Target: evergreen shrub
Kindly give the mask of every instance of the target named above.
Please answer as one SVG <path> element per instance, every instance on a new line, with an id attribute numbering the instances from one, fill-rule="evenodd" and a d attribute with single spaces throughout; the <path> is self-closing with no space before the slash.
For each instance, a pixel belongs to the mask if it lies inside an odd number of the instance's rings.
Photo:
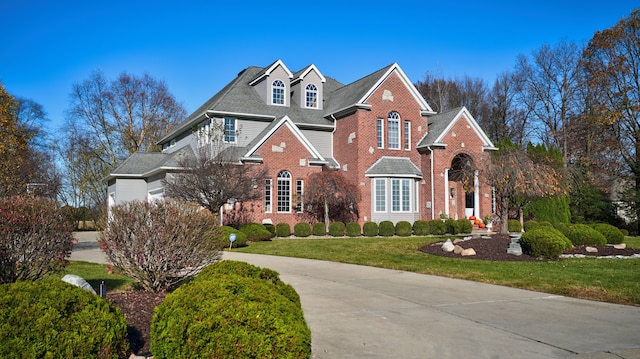
<path id="1" fill-rule="evenodd" d="M 390 237 L 394 236 L 395 232 L 395 227 L 393 223 L 393 222 L 387 220 L 385 221 L 381 221 L 378 226 L 379 235 L 385 237 Z"/>
<path id="2" fill-rule="evenodd" d="M 458 233 L 467 234 L 472 233 L 473 227 L 473 225 L 471 221 L 463 218 L 464 219 L 458 219 L 459 225 L 459 227 L 458 225 L 460 232 Z"/>
<path id="3" fill-rule="evenodd" d="M 363 232 L 364 236 L 369 237 L 374 237 L 378 236 L 378 224 L 375 222 L 365 222 L 363 226 Z"/>
<path id="4" fill-rule="evenodd" d="M 559 231 L 553 228 L 540 227 L 532 230 L 524 232 L 520 240 L 524 252 L 536 257 L 543 257 L 549 259 L 557 259 L 566 250 L 572 247 L 571 242 Z"/>
<path id="5" fill-rule="evenodd" d="M 570 225 L 566 223 L 562 223 L 558 222 L 552 224 L 553 228 L 557 229 L 558 230 L 566 236 L 568 235 L 570 227 Z M 546 222 L 542 222 L 539 226 L 544 228 Z"/>
<path id="6" fill-rule="evenodd" d="M 294 225 L 294 235 L 297 237 L 308 237 L 311 233 L 311 228 L 308 222 L 299 222 Z"/>
<path id="7" fill-rule="evenodd" d="M 592 227 L 603 235 L 606 239 L 608 244 L 619 244 L 624 242 L 624 236 L 622 232 L 616 227 L 612 225 L 603 223 L 599 223 L 597 224 L 593 224 Z"/>
<path id="8" fill-rule="evenodd" d="M 422 220 L 416 220 L 413 225 L 413 233 L 418 236 L 425 236 L 430 234 L 430 229 L 428 221 Z"/>
<path id="9" fill-rule="evenodd" d="M 411 223 L 407 221 L 400 221 L 396 223 L 395 229 L 395 233 L 397 236 L 408 237 L 412 235 L 413 229 Z"/>
<path id="10" fill-rule="evenodd" d="M 522 226 L 519 220 L 513 219 L 509 220 L 508 221 L 508 231 L 512 233 L 515 232 L 521 232 L 522 230 Z"/>
<path id="11" fill-rule="evenodd" d="M 271 238 L 272 238 L 276 237 L 276 230 L 275 225 L 274 225 L 270 223 L 266 223 L 262 225 L 271 233 Z"/>
<path id="12" fill-rule="evenodd" d="M 271 238 L 271 233 L 263 224 L 257 223 L 248 223 L 250 224 L 245 224 L 240 227 L 239 230 L 247 235 L 247 240 L 252 242 L 263 241 L 269 241 Z"/>
<path id="13" fill-rule="evenodd" d="M 313 224 L 313 230 L 312 228 L 313 234 L 313 235 L 318 236 L 326 236 L 326 227 L 325 223 L 321 222 L 317 222 Z"/>
<path id="14" fill-rule="evenodd" d="M 289 224 L 282 222 L 284 223 L 280 223 L 276 224 L 276 236 L 279 237 L 289 237 L 291 234 L 291 229 Z"/>
<path id="15" fill-rule="evenodd" d="M 438 219 L 434 219 L 429 221 L 429 232 L 434 235 L 443 235 L 447 232 L 447 228 L 445 222 L 442 222 L 444 221 Z"/>
<path id="16" fill-rule="evenodd" d="M 236 235 L 236 239 L 231 245 L 233 248 L 237 248 L 246 246 L 247 240 L 247 234 L 230 226 L 222 226 L 221 229 L 222 235 L 220 238 L 220 246 L 223 247 L 228 248 L 230 245 L 230 234 L 233 233 Z"/>
<path id="17" fill-rule="evenodd" d="M 603 234 L 594 229 L 588 225 L 582 224 L 574 224 L 570 226 L 569 231 L 567 236 L 571 241 L 575 245 L 595 245 L 602 246 L 606 245 L 607 241 Z"/>
<path id="18" fill-rule="evenodd" d="M 129 349 L 126 319 L 119 308 L 112 305 L 106 300 L 88 291 L 56 279 L 51 278 L 35 281 L 23 281 L 10 284 L 0 285 L 0 349 L 0 358 L 125 358 Z"/>
<path id="19" fill-rule="evenodd" d="M 348 222 L 346 226 L 346 230 L 347 236 L 352 237 L 357 237 L 361 236 L 361 227 L 359 223 L 357 222 Z"/>
<path id="20" fill-rule="evenodd" d="M 155 309 L 151 326 L 151 351 L 156 359 L 173 358 L 311 358 L 311 333 L 307 325 L 301 308 L 279 292 L 276 286 L 261 279 L 246 277 L 234 274 L 225 274 L 210 280 L 197 280 L 182 286 L 168 295 Z"/>
<path id="21" fill-rule="evenodd" d="M 445 223 L 446 229 L 446 233 L 453 234 L 453 235 L 461 233 L 460 232 L 460 224 L 458 220 L 450 219 L 446 219 L 444 223 Z"/>
<path id="22" fill-rule="evenodd" d="M 332 236 L 337 237 L 341 237 L 345 235 L 345 224 L 342 222 L 331 222 L 329 226 L 329 234 Z"/>

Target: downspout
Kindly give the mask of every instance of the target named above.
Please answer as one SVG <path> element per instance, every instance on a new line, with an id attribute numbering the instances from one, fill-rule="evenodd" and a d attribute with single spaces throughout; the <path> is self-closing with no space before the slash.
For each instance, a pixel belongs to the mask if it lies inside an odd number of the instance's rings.
<path id="1" fill-rule="evenodd" d="M 430 152 L 430 175 L 431 199 L 430 197 L 431 203 L 431 210 L 432 220 L 435 219 L 435 204 L 434 199 L 435 195 L 434 184 L 434 168 L 433 149 L 429 146 L 427 146 L 427 148 Z"/>

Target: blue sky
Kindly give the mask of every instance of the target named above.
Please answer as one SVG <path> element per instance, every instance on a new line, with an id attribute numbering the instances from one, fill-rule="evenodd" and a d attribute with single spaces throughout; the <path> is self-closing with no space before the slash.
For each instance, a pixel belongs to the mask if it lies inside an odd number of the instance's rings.
<path id="1" fill-rule="evenodd" d="M 145 73 L 166 82 L 170 91 L 190 114 L 249 65 L 265 66 L 281 58 L 291 71 L 296 71 L 312 63 L 324 74 L 346 84 L 394 62 L 398 63 L 413 82 L 424 79 L 426 72 L 449 78 L 466 75 L 482 78 L 491 86 L 498 73 L 512 70 L 518 53 L 528 55 L 545 44 L 553 45 L 564 39 L 581 43 L 588 41 L 596 31 L 609 28 L 640 6 L 631 0 L 479 1 L 407 1 L 403 0 L 385 1 L 266 1 L 157 1 L 115 0 L 109 1 L 64 1 L 0 0 L 0 80 L 11 95 L 30 99 L 43 105 L 50 120 L 48 126 L 51 133 L 62 125 L 72 86 L 89 78 L 93 70 L 101 69 L 109 80 L 124 72 L 141 76 Z"/>

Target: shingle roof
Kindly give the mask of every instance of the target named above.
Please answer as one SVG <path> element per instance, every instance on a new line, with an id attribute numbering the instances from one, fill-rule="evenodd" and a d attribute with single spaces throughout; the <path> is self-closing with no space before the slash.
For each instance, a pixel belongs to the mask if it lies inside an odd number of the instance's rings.
<path id="1" fill-rule="evenodd" d="M 192 156 L 196 156 L 190 146 L 186 146 L 172 153 L 142 152 L 137 152 L 133 154 L 128 158 L 119 166 L 111 172 L 110 177 L 121 175 L 136 176 L 141 176 L 152 171 L 162 168 L 172 168 L 179 167 L 179 162 L 181 158 Z"/>
<path id="2" fill-rule="evenodd" d="M 448 111 L 429 117 L 428 132 L 424 138 L 419 142 L 417 146 L 418 148 L 436 145 L 443 145 L 436 142 L 447 128 L 452 121 L 453 121 L 463 108 L 464 107 L 459 107 Z"/>
<path id="3" fill-rule="evenodd" d="M 365 93 L 371 89 L 380 79 L 382 75 L 386 73 L 393 64 L 381 69 L 354 82 L 345 86 L 343 86 L 337 89 L 330 94 L 330 100 L 324 110 L 329 114 L 333 113 L 342 109 L 347 108 L 356 104 L 361 100 Z"/>
<path id="4" fill-rule="evenodd" d="M 422 173 L 418 167 L 408 158 L 400 157 L 391 157 L 383 156 L 377 161 L 365 172 L 365 176 L 369 177 L 386 176 L 409 177 L 415 177 L 422 178 Z"/>

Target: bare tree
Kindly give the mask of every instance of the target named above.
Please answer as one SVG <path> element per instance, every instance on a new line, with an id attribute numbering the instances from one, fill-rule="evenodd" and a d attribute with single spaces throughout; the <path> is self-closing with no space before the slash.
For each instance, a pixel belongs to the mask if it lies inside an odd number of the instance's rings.
<path id="1" fill-rule="evenodd" d="M 528 140 L 530 128 L 524 111 L 518 107 L 515 99 L 516 95 L 516 84 L 511 73 L 506 72 L 499 74 L 487 98 L 490 114 L 480 124 L 487 133 L 490 138 L 495 141 L 501 141 L 505 139 L 509 139 L 520 146 L 524 146 Z"/>
<path id="2" fill-rule="evenodd" d="M 434 111 L 441 112 L 451 110 L 457 107 L 465 106 L 474 116 L 478 122 L 482 122 L 489 114 L 489 109 L 487 101 L 487 87 L 483 80 L 479 78 L 473 78 L 465 75 L 462 79 L 450 79 L 438 78 L 428 73 L 425 76 L 424 81 L 418 81 L 415 85 L 418 90 L 431 106 Z"/>
<path id="3" fill-rule="evenodd" d="M 241 163 L 238 158 L 240 149 L 224 142 L 224 125 L 213 123 L 208 133 L 199 133 L 198 136 L 206 136 L 208 144 L 200 147 L 195 156 L 185 156 L 178 160 L 178 166 L 184 170 L 179 172 L 168 174 L 163 183 L 167 196 L 199 204 L 213 213 L 217 213 L 222 205 L 229 202 L 249 202 L 261 198 L 262 194 L 260 184 L 267 175 L 268 169 L 262 164 Z"/>
<path id="4" fill-rule="evenodd" d="M 313 218 L 324 222 L 327 233 L 329 229 L 330 220 L 347 223 L 358 219 L 358 203 L 360 199 L 360 191 L 358 186 L 348 181 L 340 171 L 322 171 L 310 175 L 306 182 L 306 190 L 304 196 L 305 212 Z"/>
<path id="5" fill-rule="evenodd" d="M 169 92 L 165 83 L 157 80 L 146 74 L 138 77 L 124 73 L 110 83 L 101 72 L 96 71 L 84 82 L 74 84 L 71 94 L 64 135 L 67 140 L 63 149 L 66 172 L 80 171 L 72 175 L 74 181 L 81 181 L 75 188 L 82 188 L 87 195 L 82 199 L 91 201 L 83 204 L 91 207 L 104 205 L 106 199 L 102 179 L 132 153 L 139 151 L 154 151 L 158 140 L 186 117 L 186 111 Z M 74 153 L 68 152 L 73 147 Z"/>

